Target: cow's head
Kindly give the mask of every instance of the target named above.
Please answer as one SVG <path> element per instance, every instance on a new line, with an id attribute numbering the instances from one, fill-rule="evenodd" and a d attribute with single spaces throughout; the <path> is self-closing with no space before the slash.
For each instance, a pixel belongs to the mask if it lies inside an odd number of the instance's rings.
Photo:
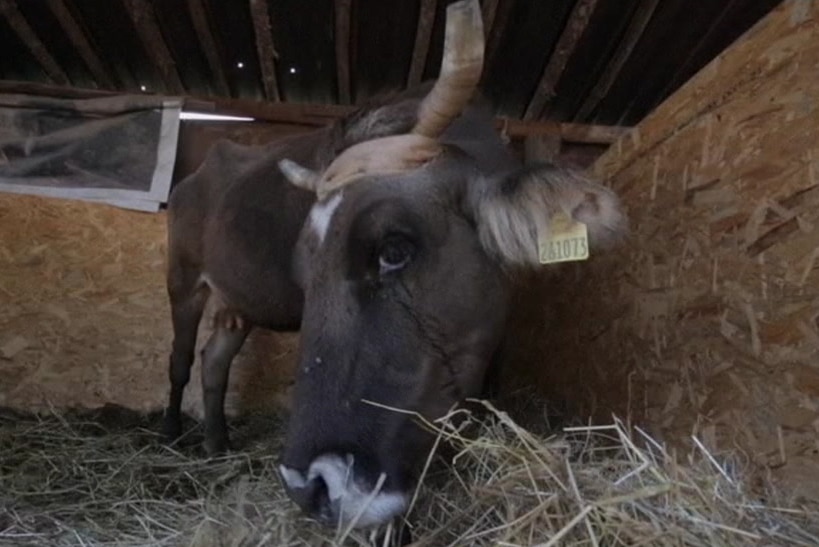
<path id="1" fill-rule="evenodd" d="M 291 181 L 319 195 L 297 244 L 295 274 L 305 296 L 299 365 L 281 474 L 293 499 L 306 511 L 328 522 L 367 526 L 388 521 L 406 509 L 413 480 L 434 439 L 414 422 L 413 411 L 434 420 L 466 397 L 478 395 L 488 365 L 504 332 L 510 286 L 509 269 L 538 266 L 538 236 L 548 232 L 551 218 L 560 212 L 586 224 L 592 245 L 608 244 L 622 234 L 625 222 L 615 196 L 609 190 L 578 175 L 546 166 L 522 170 L 514 164 L 494 130 L 489 116 L 467 110 L 454 124 L 471 92 L 442 93 L 438 84 L 422 103 L 414 134 L 369 141 L 346 151 L 323 173 L 312 173 L 286 160 L 280 166 Z M 447 108 L 429 104 L 443 98 Z M 477 36 L 483 41 L 478 19 Z"/>

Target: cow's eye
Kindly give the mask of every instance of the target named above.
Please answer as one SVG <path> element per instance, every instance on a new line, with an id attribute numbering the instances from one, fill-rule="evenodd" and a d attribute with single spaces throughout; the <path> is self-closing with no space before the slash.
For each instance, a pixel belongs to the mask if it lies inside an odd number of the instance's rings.
<path id="1" fill-rule="evenodd" d="M 385 240 L 380 249 L 378 257 L 379 275 L 383 275 L 403 269 L 411 260 L 414 250 L 414 244 L 403 236 L 390 236 Z"/>

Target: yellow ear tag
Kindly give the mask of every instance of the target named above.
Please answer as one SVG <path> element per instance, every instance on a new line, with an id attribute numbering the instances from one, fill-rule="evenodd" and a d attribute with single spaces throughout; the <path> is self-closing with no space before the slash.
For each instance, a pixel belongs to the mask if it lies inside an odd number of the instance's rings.
<path id="1" fill-rule="evenodd" d="M 541 264 L 546 264 L 586 260 L 589 256 L 589 250 L 587 228 L 585 224 L 574 220 L 564 213 L 560 212 L 552 216 L 548 233 L 539 235 L 538 241 L 539 251 L 539 260 Z"/>

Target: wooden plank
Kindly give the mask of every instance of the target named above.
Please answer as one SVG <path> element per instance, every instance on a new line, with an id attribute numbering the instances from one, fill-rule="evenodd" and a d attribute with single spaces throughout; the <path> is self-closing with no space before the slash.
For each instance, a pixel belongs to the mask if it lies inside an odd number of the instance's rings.
<path id="1" fill-rule="evenodd" d="M 266 0 L 249 0 L 251 16 L 252 16 L 259 63 L 262 75 L 263 88 L 267 99 L 276 102 L 280 101 L 280 96 L 276 73 L 275 60 L 277 56 L 273 43 L 269 9 Z"/>
<path id="2" fill-rule="evenodd" d="M 559 135 L 551 134 L 546 135 L 528 136 L 523 138 L 523 155 L 524 163 L 531 164 L 545 162 L 555 164 L 560 153 L 562 141 Z"/>
<path id="3" fill-rule="evenodd" d="M 485 37 L 488 37 L 493 27 L 497 10 L 499 0 L 484 0 L 482 3 L 482 16 L 484 27 Z"/>
<path id="4" fill-rule="evenodd" d="M 65 0 L 47 0 L 49 8 L 75 49 L 80 55 L 93 76 L 98 86 L 105 89 L 115 89 L 116 87 L 111 76 L 104 66 L 102 61 L 80 26 L 66 5 Z"/>
<path id="5" fill-rule="evenodd" d="M 495 7 L 492 27 L 485 30 L 486 36 L 484 70 L 481 82 L 485 82 L 488 77 L 489 71 L 493 64 L 505 32 L 511 10 L 512 1 L 508 0 L 500 0 Z"/>
<path id="6" fill-rule="evenodd" d="M 185 109 L 212 113 L 252 117 L 264 121 L 317 127 L 325 125 L 356 110 L 356 106 L 332 104 L 293 103 L 281 102 L 275 103 L 244 99 L 190 95 L 185 97 Z M 495 120 L 496 129 L 511 138 L 523 138 L 528 136 L 551 135 L 559 135 L 563 141 L 582 143 L 608 144 L 622 139 L 631 129 L 627 127 L 593 125 L 539 121 L 525 121 L 498 116 Z M 17 93 L 81 99 L 86 98 L 112 96 L 118 93 L 99 90 L 83 90 L 71 87 L 64 87 L 26 82 L 0 81 L 0 93 Z"/>
<path id="7" fill-rule="evenodd" d="M 159 71 L 167 90 L 172 93 L 183 93 L 185 89 L 177 71 L 175 63 L 159 28 L 153 8 L 148 0 L 123 0 L 125 8 L 134 24 L 136 30 L 145 50 Z"/>
<path id="8" fill-rule="evenodd" d="M 426 64 L 426 59 L 428 54 L 436 12 L 437 0 L 421 0 L 414 45 L 411 63 L 407 79 L 407 86 L 412 87 L 420 83 Z"/>
<path id="9" fill-rule="evenodd" d="M 624 137 L 632 129 L 627 127 L 595 125 L 572 123 L 565 123 L 546 121 L 525 121 L 506 118 L 496 118 L 496 127 L 510 138 L 523 138 L 531 136 L 550 135 L 559 135 L 563 141 L 579 143 L 608 144 L 615 142 Z"/>
<path id="10" fill-rule="evenodd" d="M 577 120 L 584 120 L 591 114 L 608 92 L 637 44 L 650 20 L 660 0 L 643 0 L 639 4 L 619 45 L 598 81 L 585 100 L 576 117 Z"/>
<path id="11" fill-rule="evenodd" d="M 57 84 L 69 84 L 70 80 L 66 73 L 50 53 L 44 44 L 36 34 L 19 9 L 15 0 L 0 0 L 0 12 L 6 19 L 11 28 L 30 51 L 51 81 Z"/>
<path id="12" fill-rule="evenodd" d="M 338 99 L 341 104 L 346 105 L 351 103 L 350 55 L 350 42 L 351 14 L 352 0 L 337 0 L 335 4 L 335 45 L 337 76 Z"/>
<path id="13" fill-rule="evenodd" d="M 554 97 L 556 87 L 562 75 L 568 61 L 585 31 L 596 6 L 598 0 L 579 0 L 574 6 L 567 23 L 543 72 L 535 92 L 526 109 L 524 116 L 525 121 L 540 118 L 546 103 Z"/>
<path id="14" fill-rule="evenodd" d="M 198 40 L 201 48 L 204 52 L 211 72 L 213 76 L 216 88 L 216 92 L 222 95 L 230 96 L 230 92 L 224 68 L 219 52 L 218 48 L 209 24 L 207 14 L 202 0 L 187 0 L 187 5 Z"/>

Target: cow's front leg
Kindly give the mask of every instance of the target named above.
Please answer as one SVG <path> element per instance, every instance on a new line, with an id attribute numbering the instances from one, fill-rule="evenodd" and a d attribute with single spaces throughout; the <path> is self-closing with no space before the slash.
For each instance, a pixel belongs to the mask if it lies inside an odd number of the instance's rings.
<path id="1" fill-rule="evenodd" d="M 240 349 L 249 332 L 250 328 L 245 322 L 235 316 L 229 317 L 225 314 L 218 314 L 214 331 L 202 352 L 202 381 L 204 404 L 204 444 L 206 452 L 210 455 L 220 454 L 230 448 L 224 409 L 224 404 L 230 368 L 233 359 Z"/>

